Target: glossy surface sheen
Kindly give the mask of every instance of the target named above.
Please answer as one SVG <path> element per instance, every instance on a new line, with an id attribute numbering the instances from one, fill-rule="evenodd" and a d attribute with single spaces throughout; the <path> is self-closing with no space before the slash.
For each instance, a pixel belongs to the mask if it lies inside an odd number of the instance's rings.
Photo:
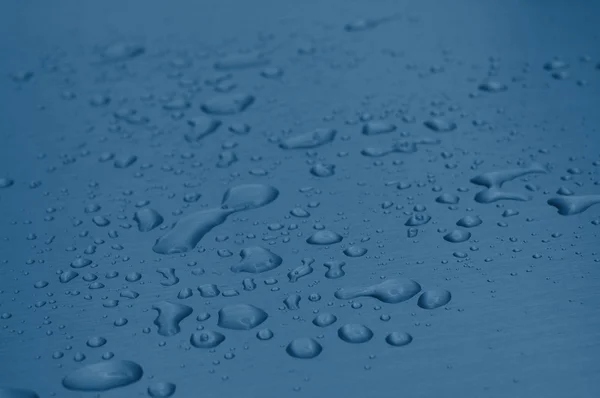
<path id="1" fill-rule="evenodd" d="M 4 0 L 0 10 L 0 398 L 156 397 L 259 398 L 434 398 L 600 398 L 600 54 L 600 1 L 364 0 L 76 1 Z"/>

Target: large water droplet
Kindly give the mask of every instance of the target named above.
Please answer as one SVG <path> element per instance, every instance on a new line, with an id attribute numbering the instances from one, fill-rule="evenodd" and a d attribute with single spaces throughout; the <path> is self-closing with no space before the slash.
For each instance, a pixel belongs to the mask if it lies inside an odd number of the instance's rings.
<path id="1" fill-rule="evenodd" d="M 99 392 L 129 385 L 140 380 L 143 374 L 143 370 L 141 366 L 134 362 L 125 360 L 110 360 L 88 365 L 74 371 L 64 378 L 62 382 L 63 386 L 69 390 L 84 391 L 95 391 Z"/>
<path id="2" fill-rule="evenodd" d="M 342 241 L 343 237 L 335 232 L 329 230 L 323 229 L 316 232 L 308 238 L 307 238 L 306 242 L 313 245 L 329 245 L 338 243 Z"/>
<path id="3" fill-rule="evenodd" d="M 228 329 L 239 330 L 249 330 L 261 324 L 268 318 L 268 314 L 263 310 L 252 305 L 244 304 L 238 304 L 234 305 L 229 305 L 221 309 L 218 314 L 218 326 Z"/>

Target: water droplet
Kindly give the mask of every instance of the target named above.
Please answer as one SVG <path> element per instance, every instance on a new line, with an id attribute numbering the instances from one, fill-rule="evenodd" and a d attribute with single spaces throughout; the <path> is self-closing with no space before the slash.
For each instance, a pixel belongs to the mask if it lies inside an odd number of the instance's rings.
<path id="1" fill-rule="evenodd" d="M 482 219 L 478 216 L 471 216 L 469 215 L 462 218 L 458 221 L 457 221 L 456 225 L 459 226 L 467 228 L 471 228 L 476 227 L 482 224 Z"/>
<path id="2" fill-rule="evenodd" d="M 106 344 L 108 341 L 104 338 L 100 336 L 95 336 L 90 338 L 89 338 L 86 343 L 87 346 L 91 348 L 97 348 L 102 346 Z"/>
<path id="3" fill-rule="evenodd" d="M 69 390 L 82 391 L 95 391 L 99 392 L 129 385 L 136 382 L 141 379 L 143 372 L 142 367 L 133 361 L 119 360 L 110 360 L 88 365 L 74 371 L 64 378 L 62 382 L 63 386 Z"/>
<path id="4" fill-rule="evenodd" d="M 215 70 L 228 71 L 260 67 L 267 65 L 269 61 L 263 54 L 256 52 L 249 52 L 247 53 L 238 53 L 230 54 L 217 61 L 214 65 Z"/>
<path id="5" fill-rule="evenodd" d="M 322 313 L 315 316 L 315 317 L 312 322 L 315 326 L 322 327 L 326 327 L 331 325 L 337 321 L 337 317 L 335 315 L 328 313 Z"/>
<path id="6" fill-rule="evenodd" d="M 168 398 L 174 395 L 176 389 L 176 385 L 172 383 L 168 382 L 155 382 L 149 386 L 147 390 L 148 395 L 153 398 Z"/>
<path id="7" fill-rule="evenodd" d="M 24 389 L 12 388 L 4 387 L 0 387 L 0 398 L 39 398 L 39 395 L 33 391 Z"/>
<path id="8" fill-rule="evenodd" d="M 13 185 L 14 184 L 14 180 L 9 178 L 3 177 L 1 178 L 0 179 L 0 188 L 7 188 Z"/>
<path id="9" fill-rule="evenodd" d="M 290 342 L 286 348 L 286 352 L 291 356 L 295 358 L 302 359 L 310 359 L 315 357 L 319 355 L 322 351 L 322 346 L 318 342 L 311 338 L 297 338 Z"/>
<path id="10" fill-rule="evenodd" d="M 417 213 L 419 214 L 414 214 L 405 222 L 405 226 L 419 226 L 427 224 L 431 219 L 431 216 L 428 215 L 423 213 Z"/>
<path id="11" fill-rule="evenodd" d="M 333 141 L 336 135 L 336 130 L 324 128 L 319 128 L 314 130 L 287 138 L 282 140 L 279 145 L 283 149 L 312 149 L 324 145 Z"/>
<path id="12" fill-rule="evenodd" d="M 444 240 L 445 240 L 452 243 L 459 243 L 464 242 L 470 239 L 471 235 L 471 233 L 467 231 L 459 230 L 454 230 L 444 236 Z"/>
<path id="13" fill-rule="evenodd" d="M 363 126 L 362 130 L 362 134 L 368 136 L 385 134 L 393 132 L 396 130 L 396 126 L 391 123 L 383 121 L 370 121 Z"/>
<path id="14" fill-rule="evenodd" d="M 436 198 L 436 202 L 438 203 L 445 204 L 458 204 L 460 199 L 458 195 L 446 193 L 444 193 Z"/>
<path id="15" fill-rule="evenodd" d="M 489 80 L 479 85 L 479 90 L 486 92 L 493 93 L 497 93 L 502 92 L 507 90 L 507 86 L 504 84 L 497 81 L 491 80 Z"/>
<path id="16" fill-rule="evenodd" d="M 245 304 L 238 304 L 234 305 L 229 305 L 221 309 L 218 314 L 218 326 L 228 329 L 239 330 L 249 330 L 261 324 L 268 318 L 268 314 L 261 309 L 251 305 Z"/>
<path id="17" fill-rule="evenodd" d="M 314 176 L 323 178 L 326 177 L 330 177 L 334 175 L 336 166 L 332 164 L 318 163 L 317 163 L 311 167 L 310 172 Z"/>
<path id="18" fill-rule="evenodd" d="M 314 234 L 307 238 L 306 242 L 313 245 L 329 245 L 338 243 L 342 241 L 343 237 L 335 232 L 330 230 L 324 229 L 315 232 Z"/>
<path id="19" fill-rule="evenodd" d="M 363 247 L 357 246 L 351 246 L 343 250 L 344 254 L 349 257 L 361 257 L 367 253 L 367 249 Z"/>
<path id="20" fill-rule="evenodd" d="M 271 330 L 267 328 L 268 329 L 262 329 L 258 331 L 256 335 L 258 339 L 263 341 L 270 340 L 272 337 L 273 339 L 274 334 Z"/>
<path id="21" fill-rule="evenodd" d="M 207 136 L 217 131 L 217 129 L 221 126 L 222 122 L 221 121 L 204 115 L 201 115 L 188 120 L 188 126 L 190 127 L 190 131 L 186 132 L 184 136 L 185 140 L 191 143 L 196 142 L 201 140 Z"/>
<path id="22" fill-rule="evenodd" d="M 256 99 L 251 95 L 243 93 L 228 93 L 226 94 L 220 94 L 209 99 L 200 107 L 204 112 L 211 115 L 232 115 L 245 111 Z"/>
<path id="23" fill-rule="evenodd" d="M 440 118 L 434 118 L 424 122 L 424 125 L 431 130 L 437 132 L 443 132 L 441 133 L 450 132 L 457 129 L 457 125 L 455 122 Z"/>
<path id="24" fill-rule="evenodd" d="M 111 44 L 104 48 L 101 54 L 104 62 L 117 62 L 129 60 L 139 56 L 145 53 L 145 49 L 142 45 L 134 43 L 128 42 L 117 42 Z"/>
<path id="25" fill-rule="evenodd" d="M 225 340 L 225 336 L 218 332 L 207 330 L 203 330 L 201 331 L 195 332 L 191 335 L 190 340 L 191 345 L 197 348 L 209 349 L 214 348 L 221 344 Z"/>
<path id="26" fill-rule="evenodd" d="M 367 342 L 373 338 L 373 332 L 369 328 L 361 324 L 346 324 L 338 329 L 338 335 L 340 339 L 348 343 L 357 344 L 363 343 Z"/>
<path id="27" fill-rule="evenodd" d="M 451 295 L 450 291 L 439 289 L 425 291 L 421 294 L 418 300 L 418 306 L 424 309 L 435 309 L 445 305 L 449 303 L 451 299 Z"/>
<path id="28" fill-rule="evenodd" d="M 151 208 L 144 208 L 137 211 L 134 215 L 134 220 L 137 224 L 139 232 L 147 232 L 152 230 L 162 224 L 164 220 L 162 216 L 155 210 Z"/>
<path id="29" fill-rule="evenodd" d="M 403 332 L 392 332 L 387 335 L 385 339 L 388 344 L 395 347 L 401 347 L 407 345 L 411 343 L 413 339 L 411 335 L 409 333 Z"/>

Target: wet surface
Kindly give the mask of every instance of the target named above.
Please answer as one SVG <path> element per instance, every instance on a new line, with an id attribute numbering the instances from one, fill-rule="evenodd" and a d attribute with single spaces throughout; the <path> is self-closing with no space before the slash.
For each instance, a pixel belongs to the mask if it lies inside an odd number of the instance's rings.
<path id="1" fill-rule="evenodd" d="M 65 2 L 7 1 L 0 5 L 0 137 L 0 397 L 329 397 L 523 397 L 590 398 L 600 396 L 600 262 L 598 230 L 600 226 L 600 58 L 597 2 L 474 1 L 185 1 Z"/>

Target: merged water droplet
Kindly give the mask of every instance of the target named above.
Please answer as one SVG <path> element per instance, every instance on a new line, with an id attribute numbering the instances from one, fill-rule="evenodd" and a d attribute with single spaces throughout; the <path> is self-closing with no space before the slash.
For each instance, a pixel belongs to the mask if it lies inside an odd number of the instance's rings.
<path id="1" fill-rule="evenodd" d="M 295 283 L 299 279 L 313 272 L 313 269 L 311 265 L 316 261 L 312 258 L 304 258 L 301 265 L 288 273 L 287 275 L 291 283 Z"/>
<path id="2" fill-rule="evenodd" d="M 339 299 L 348 300 L 354 299 L 360 297 L 371 297 L 385 303 L 399 303 L 408 300 L 413 297 L 421 291 L 421 286 L 416 282 L 410 279 L 388 279 L 380 283 L 363 287 L 348 287 L 340 289 L 335 292 L 335 297 Z"/>
<path id="3" fill-rule="evenodd" d="M 236 212 L 258 208 L 267 205 L 277 198 L 279 191 L 275 188 L 267 185 L 257 184 L 247 184 L 233 187 L 227 190 L 223 197 L 221 207 L 196 212 L 184 217 L 174 224 L 171 230 L 156 241 L 152 251 L 161 254 L 170 254 L 186 252 L 194 249 L 203 237 L 214 228 L 224 223 L 228 216 Z"/>
<path id="4" fill-rule="evenodd" d="M 559 214 L 568 216 L 578 214 L 583 212 L 593 205 L 600 203 L 600 195 L 584 195 L 580 196 L 557 197 L 552 198 L 547 201 L 548 204 L 557 208 Z"/>
<path id="5" fill-rule="evenodd" d="M 252 247 L 241 249 L 240 255 L 242 259 L 241 262 L 235 265 L 231 266 L 231 271 L 235 272 L 262 273 L 272 270 L 278 267 L 282 264 L 283 260 L 281 257 L 267 249 L 259 246 Z"/>
<path id="6" fill-rule="evenodd" d="M 332 260 L 324 263 L 323 265 L 327 268 L 327 272 L 325 273 L 325 277 L 329 279 L 335 279 L 343 277 L 345 274 L 343 267 L 347 264 L 343 261 L 336 260 Z"/>
<path id="7" fill-rule="evenodd" d="M 154 322 L 155 325 L 158 326 L 158 333 L 163 336 L 171 336 L 180 332 L 180 322 L 191 314 L 194 310 L 190 307 L 182 304 L 169 302 L 170 301 L 164 301 L 151 306 L 154 310 L 158 311 L 158 315 Z"/>
<path id="8" fill-rule="evenodd" d="M 500 200 L 511 200 L 526 201 L 530 199 L 528 195 L 503 191 L 501 189 L 502 185 L 517 178 L 530 174 L 541 173 L 547 173 L 546 168 L 539 163 L 534 163 L 529 166 L 517 169 L 512 169 L 485 173 L 472 178 L 470 181 L 474 184 L 488 188 L 477 193 L 474 199 L 480 203 L 491 203 Z"/>
<path id="9" fill-rule="evenodd" d="M 431 219 L 431 218 L 432 217 L 427 214 L 423 213 L 419 213 L 411 215 L 408 220 L 405 222 L 405 226 L 410 226 L 412 227 L 424 225 L 428 223 Z"/>

